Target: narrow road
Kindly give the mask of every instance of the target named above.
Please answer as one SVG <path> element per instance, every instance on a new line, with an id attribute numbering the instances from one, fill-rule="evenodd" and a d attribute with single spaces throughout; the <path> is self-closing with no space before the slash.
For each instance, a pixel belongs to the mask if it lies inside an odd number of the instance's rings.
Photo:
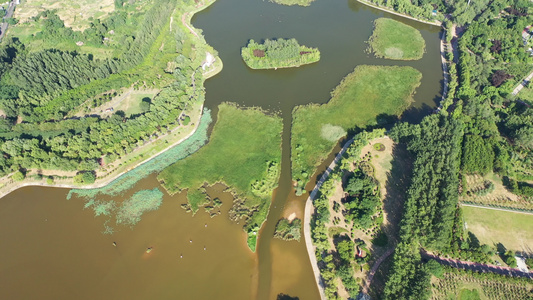
<path id="1" fill-rule="evenodd" d="M 320 188 L 325 181 L 329 176 L 335 167 L 337 163 L 341 160 L 342 156 L 346 151 L 348 147 L 354 142 L 353 138 L 346 142 L 331 164 L 329 165 L 324 173 L 319 180 L 310 194 L 306 202 L 303 222 L 304 224 L 304 237 L 309 258 L 311 263 L 315 278 L 320 294 L 322 300 L 326 300 L 325 292 L 324 287 L 318 266 L 315 254 L 315 248 L 312 243 L 310 226 L 311 218 L 314 209 L 313 205 L 313 201 Z"/>
<path id="2" fill-rule="evenodd" d="M 492 207 L 481 205 L 471 204 L 461 203 L 461 206 L 473 207 L 485 209 L 495 210 L 508 212 L 525 214 L 532 215 L 533 215 L 533 212 L 529 211 L 521 211 L 510 209 L 494 207 Z"/>
<path id="3" fill-rule="evenodd" d="M 515 88 L 512 93 L 513 96 L 517 95 L 530 81 L 533 77 L 533 70 L 527 77 L 522 80 L 520 84 L 516 87 Z"/>
<path id="4" fill-rule="evenodd" d="M 424 250 L 422 250 L 420 255 L 424 258 L 429 259 L 433 259 L 440 263 L 440 264 L 448 266 L 459 269 L 463 269 L 475 271 L 482 273 L 487 273 L 489 272 L 507 276 L 516 277 L 522 277 L 526 278 L 533 279 L 533 273 L 521 271 L 521 270 L 513 268 L 498 266 L 487 264 L 483 264 L 452 259 L 445 258 L 441 257 L 428 253 Z"/>
<path id="5" fill-rule="evenodd" d="M 16 8 L 15 0 L 14 0 L 10 2 L 8 8 L 7 7 L 7 12 L 3 19 L 4 20 L 12 17 L 14 12 L 15 6 Z M 0 41 L 2 41 L 2 39 L 6 32 L 9 24 L 6 22 L 4 22 L 0 24 Z"/>

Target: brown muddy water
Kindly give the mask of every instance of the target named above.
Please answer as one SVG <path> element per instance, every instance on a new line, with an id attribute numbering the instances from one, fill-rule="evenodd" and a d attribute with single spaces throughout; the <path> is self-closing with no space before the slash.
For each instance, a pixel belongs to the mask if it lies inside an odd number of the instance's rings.
<path id="1" fill-rule="evenodd" d="M 405 119 L 415 121 L 435 108 L 442 86 L 442 75 L 439 52 L 439 28 L 408 20 L 366 7 L 353 0 L 317 0 L 309 7 L 285 7 L 261 0 L 219 0 L 210 7 L 193 18 L 193 26 L 202 29 L 207 41 L 217 50 L 224 63 L 222 72 L 206 82 L 206 106 L 212 109 L 215 118 L 218 104 L 224 101 L 232 101 L 247 106 L 259 106 L 280 112 L 284 120 L 282 170 L 279 187 L 275 192 L 268 220 L 262 230 L 256 254 L 250 252 L 245 243 L 245 235 L 239 224 L 231 223 L 226 216 L 231 204 L 231 196 L 218 187 L 211 190 L 211 195 L 223 199 L 222 214 L 212 219 L 202 210 L 193 217 L 179 207 L 185 200 L 184 194 L 164 197 L 162 206 L 156 211 L 146 213 L 134 228 L 120 227 L 111 235 L 102 234 L 105 217 L 94 217 L 93 210 L 83 209 L 84 203 L 79 199 L 66 200 L 67 189 L 31 187 L 19 189 L 0 200 L 0 299 L 274 299 L 281 293 L 307 300 L 319 298 L 304 242 L 287 242 L 271 239 L 278 218 L 295 212 L 301 219 L 306 196 L 296 197 L 291 185 L 290 162 L 290 125 L 292 108 L 297 105 L 326 102 L 332 89 L 356 66 L 362 64 L 391 65 L 410 65 L 422 72 L 423 78 L 411 110 L 404 114 Z M 295 38 L 302 44 L 321 49 L 321 62 L 294 69 L 259 71 L 247 69 L 240 56 L 240 49 L 251 39 Z M 365 52 L 374 19 L 385 16 L 396 19 L 419 29 L 426 41 L 426 53 L 420 61 L 401 62 L 378 59 Z M 153 175 L 142 180 L 131 190 L 114 200 L 128 199 L 134 192 L 159 186 Z M 147 255 L 148 247 L 154 249 Z"/>

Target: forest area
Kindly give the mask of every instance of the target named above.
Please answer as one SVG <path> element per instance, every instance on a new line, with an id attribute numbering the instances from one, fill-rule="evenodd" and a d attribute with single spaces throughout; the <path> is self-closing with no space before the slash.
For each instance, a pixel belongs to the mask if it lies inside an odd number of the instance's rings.
<path id="1" fill-rule="evenodd" d="M 195 39 L 181 23 L 171 23 L 171 15 L 176 19 L 194 3 L 187 0 L 128 1 L 116 0 L 114 11 L 102 19 L 93 19 L 89 27 L 82 31 L 76 31 L 66 26 L 55 11 L 44 10 L 23 24 L 16 24 L 0 46 L 0 106 L 3 116 L 0 120 L 0 176 L 16 172 L 13 180 L 21 180 L 30 169 L 79 172 L 79 184 L 92 183 L 95 179 L 95 171 L 181 125 L 183 113 L 203 102 L 203 74 L 200 68 L 206 47 L 205 43 L 197 43 L 196 48 L 200 55 L 193 51 Z M 74 117 L 78 110 L 96 107 L 120 95 L 128 88 L 137 90 L 160 89 L 156 96 L 143 102 L 139 113 L 128 116 L 122 111 L 116 111 L 111 117 L 105 118 L 97 114 Z"/>
<path id="2" fill-rule="evenodd" d="M 386 299 L 429 299 L 433 297 L 431 279 L 435 275 L 433 267 L 420 255 L 420 248 L 439 256 L 481 263 L 494 263 L 494 256 L 500 256 L 511 268 L 516 266 L 515 253 L 511 251 L 504 253 L 494 245 L 482 244 L 464 225 L 465 221 L 459 201 L 467 195 L 486 195 L 494 191 L 494 184 L 488 179 L 485 185 L 474 190 L 469 187 L 466 178 L 492 174 L 503 181 L 505 188 L 526 203 L 533 201 L 532 184 L 533 117 L 532 103 L 518 95 L 513 95 L 512 91 L 531 71 L 533 61 L 526 38 L 530 34 L 526 28 L 533 22 L 531 14 L 532 4 L 528 1 L 474 1 L 469 5 L 464 1 L 427 1 L 409 4 L 401 9 L 397 9 L 399 1 L 387 1 L 398 11 L 417 16 L 416 11 L 429 5 L 450 17 L 444 23 L 448 43 L 452 40 L 452 22 L 460 27 L 458 42 L 458 64 L 454 63 L 453 51 L 447 53 L 451 80 L 450 91 L 439 113 L 425 117 L 420 124 L 398 123 L 388 134 L 397 142 L 405 144 L 415 159 L 400 228 L 400 241 L 396 248 L 383 292 L 379 294 Z M 511 282 L 512 278 L 498 276 L 500 280 Z M 505 206 L 496 200 L 490 205 Z"/>

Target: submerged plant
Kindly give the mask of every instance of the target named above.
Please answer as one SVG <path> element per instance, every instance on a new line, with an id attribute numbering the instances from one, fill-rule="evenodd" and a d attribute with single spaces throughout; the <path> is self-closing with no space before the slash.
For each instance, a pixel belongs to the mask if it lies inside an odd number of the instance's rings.
<path id="1" fill-rule="evenodd" d="M 129 199 L 124 201 L 118 209 L 116 216 L 116 224 L 123 224 L 132 226 L 138 223 L 141 219 L 142 214 L 149 211 L 157 210 L 162 203 L 163 194 L 157 187 L 152 190 L 142 190 L 136 193 Z"/>

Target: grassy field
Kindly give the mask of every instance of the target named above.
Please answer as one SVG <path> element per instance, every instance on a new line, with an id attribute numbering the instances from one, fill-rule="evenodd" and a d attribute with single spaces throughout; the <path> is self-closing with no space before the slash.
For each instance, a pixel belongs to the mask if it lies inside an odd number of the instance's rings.
<path id="1" fill-rule="evenodd" d="M 533 286 L 527 279 L 511 279 L 506 276 L 470 274 L 464 271 L 454 270 L 452 272 L 448 271 L 444 273 L 444 278 L 440 279 L 434 277 L 432 281 L 432 295 L 431 299 L 438 300 L 493 300 L 514 300 L 531 299 L 531 289 Z"/>
<path id="2" fill-rule="evenodd" d="M 395 20 L 384 18 L 375 19 L 375 25 L 373 33 L 368 42 L 370 46 L 369 51 L 373 52 L 377 57 L 398 60 L 416 60 L 421 59 L 425 50 L 425 41 L 419 31 L 412 27 Z"/>
<path id="3" fill-rule="evenodd" d="M 102 18 L 114 11 L 114 0 L 101 0 L 97 1 L 93 0 L 68 1 L 62 0 L 23 0 L 19 6 L 17 6 L 14 17 L 20 20 L 20 22 L 24 22 L 36 15 L 40 12 L 46 10 L 56 10 L 59 17 L 64 21 L 66 26 L 76 30 L 83 30 L 89 26 L 89 18 Z"/>
<path id="4" fill-rule="evenodd" d="M 477 236 L 481 244 L 487 244 L 491 246 L 498 243 L 502 243 L 507 249 L 515 251 L 525 251 L 530 252 L 533 247 L 533 215 L 501 211 L 471 207 L 463 207 L 464 217 L 467 224 L 467 229 Z"/>
<path id="5" fill-rule="evenodd" d="M 517 96 L 518 98 L 528 102 L 531 104 L 533 104 L 533 89 L 532 89 L 529 87 L 525 88 L 524 88 L 519 92 Z M 531 85 L 529 86 L 533 86 L 533 85 Z"/>
<path id="6" fill-rule="evenodd" d="M 292 171 L 293 177 L 299 188 L 304 187 L 317 166 L 321 164 L 337 143 L 339 138 L 345 135 L 347 131 L 378 124 L 377 116 L 398 116 L 410 105 L 415 88 L 419 86 L 422 75 L 416 69 L 409 67 L 359 66 L 353 72 L 345 77 L 332 93 L 332 98 L 327 104 L 321 105 L 316 104 L 296 107 L 293 113 L 291 147 Z"/>
<path id="7" fill-rule="evenodd" d="M 251 218 L 247 220 L 245 227 L 250 236 L 249 244 L 254 251 L 257 231 L 266 218 L 270 203 L 272 190 L 277 186 L 281 157 L 281 139 L 282 123 L 280 117 L 267 115 L 258 109 L 241 109 L 229 104 L 221 104 L 219 107 L 218 120 L 211 135 L 209 143 L 196 153 L 172 165 L 161 172 L 158 177 L 169 193 L 173 194 L 183 189 L 196 190 L 201 189 L 204 184 L 224 183 L 233 190 L 240 203 L 242 210 L 247 211 Z"/>
<path id="8" fill-rule="evenodd" d="M 312 5 L 310 4 L 316 0 L 271 0 L 271 2 L 272 2 L 283 5 L 291 6 L 296 5 L 303 6 L 307 6 Z"/>

